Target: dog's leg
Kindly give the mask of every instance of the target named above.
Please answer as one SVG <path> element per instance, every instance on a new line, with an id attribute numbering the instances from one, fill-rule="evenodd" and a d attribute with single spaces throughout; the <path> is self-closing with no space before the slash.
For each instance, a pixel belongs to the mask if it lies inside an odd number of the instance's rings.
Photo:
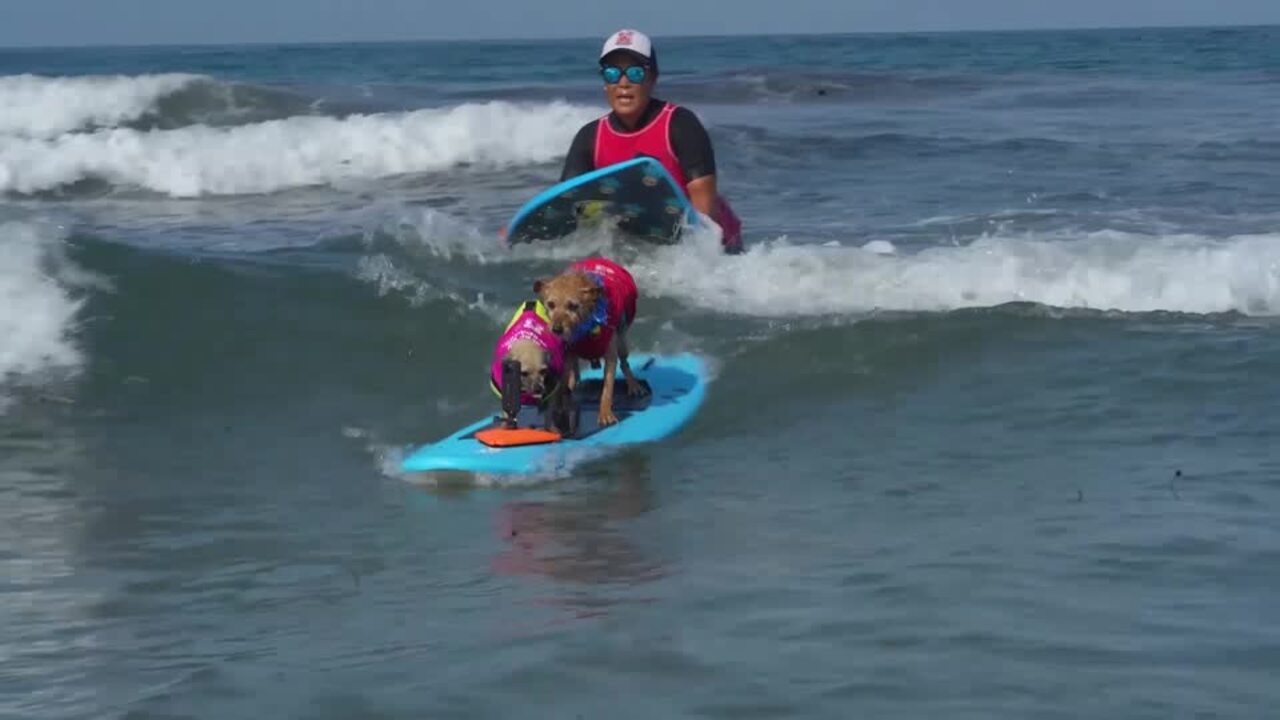
<path id="1" fill-rule="evenodd" d="M 573 392 L 576 388 L 578 380 L 579 368 L 577 355 L 567 349 L 564 356 L 566 385 L 569 392 Z"/>
<path id="2" fill-rule="evenodd" d="M 551 391 L 544 410 L 544 428 L 548 430 L 560 431 L 560 422 L 565 404 L 566 389 L 562 383 Z"/>
<path id="3" fill-rule="evenodd" d="M 628 396 L 639 397 L 646 393 L 646 388 L 636 378 L 629 364 L 629 349 L 627 343 L 626 328 L 620 326 L 615 335 L 618 351 L 619 364 L 627 385 Z"/>
<path id="4" fill-rule="evenodd" d="M 597 422 L 602 427 L 615 424 L 619 421 L 613 412 L 612 407 L 614 384 L 614 377 L 618 356 L 618 337 L 616 333 L 611 340 L 604 356 L 602 386 Z"/>
<path id="5" fill-rule="evenodd" d="M 544 425 L 546 429 L 562 432 L 561 423 L 565 409 L 570 406 L 571 398 L 576 381 L 577 358 L 567 350 L 564 355 L 561 374 L 555 379 L 555 385 L 550 391 L 544 411 Z"/>

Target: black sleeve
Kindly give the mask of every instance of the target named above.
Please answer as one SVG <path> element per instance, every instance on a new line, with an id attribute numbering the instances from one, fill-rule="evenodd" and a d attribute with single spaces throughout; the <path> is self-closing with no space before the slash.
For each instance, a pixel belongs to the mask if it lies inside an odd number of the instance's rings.
<path id="1" fill-rule="evenodd" d="M 560 181 L 566 180 L 594 170 L 594 148 L 597 122 L 593 121 L 584 125 L 575 136 L 565 159 Z"/>
<path id="2" fill-rule="evenodd" d="M 670 140 L 687 182 L 716 172 L 715 158 L 710 138 L 703 124 L 691 110 L 681 106 L 672 113 L 670 127 Z"/>

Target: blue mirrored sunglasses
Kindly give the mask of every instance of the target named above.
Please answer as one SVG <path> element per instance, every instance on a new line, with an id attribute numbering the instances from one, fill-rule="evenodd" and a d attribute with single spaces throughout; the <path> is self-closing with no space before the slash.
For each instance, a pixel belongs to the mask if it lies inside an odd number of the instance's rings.
<path id="1" fill-rule="evenodd" d="M 618 83 L 624 73 L 630 82 L 635 83 L 639 83 L 643 81 L 647 74 L 646 68 L 642 65 L 634 65 L 628 66 L 625 70 L 613 65 L 604 65 L 601 70 L 602 77 L 606 83 L 611 84 Z"/>

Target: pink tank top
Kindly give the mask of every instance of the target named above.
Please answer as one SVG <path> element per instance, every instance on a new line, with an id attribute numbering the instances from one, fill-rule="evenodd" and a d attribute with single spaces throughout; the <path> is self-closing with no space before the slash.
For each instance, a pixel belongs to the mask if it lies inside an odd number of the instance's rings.
<path id="1" fill-rule="evenodd" d="M 599 168 L 633 159 L 642 155 L 656 158 L 672 177 L 681 193 L 688 197 L 687 181 L 670 140 L 670 126 L 672 114 L 678 106 L 668 101 L 658 115 L 645 126 L 633 132 L 621 132 L 613 129 L 606 115 L 598 119 L 593 159 L 595 168 Z M 711 218 L 723 229 L 722 243 L 726 249 L 736 251 L 741 249 L 741 221 L 725 198 L 718 194 L 718 204 Z"/>

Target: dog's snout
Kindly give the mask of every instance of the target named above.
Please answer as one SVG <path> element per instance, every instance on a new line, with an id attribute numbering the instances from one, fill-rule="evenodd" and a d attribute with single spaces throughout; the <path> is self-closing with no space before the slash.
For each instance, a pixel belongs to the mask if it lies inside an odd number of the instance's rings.
<path id="1" fill-rule="evenodd" d="M 563 328 L 562 324 L 557 323 L 552 325 L 552 332 L 556 334 L 562 334 Z"/>

